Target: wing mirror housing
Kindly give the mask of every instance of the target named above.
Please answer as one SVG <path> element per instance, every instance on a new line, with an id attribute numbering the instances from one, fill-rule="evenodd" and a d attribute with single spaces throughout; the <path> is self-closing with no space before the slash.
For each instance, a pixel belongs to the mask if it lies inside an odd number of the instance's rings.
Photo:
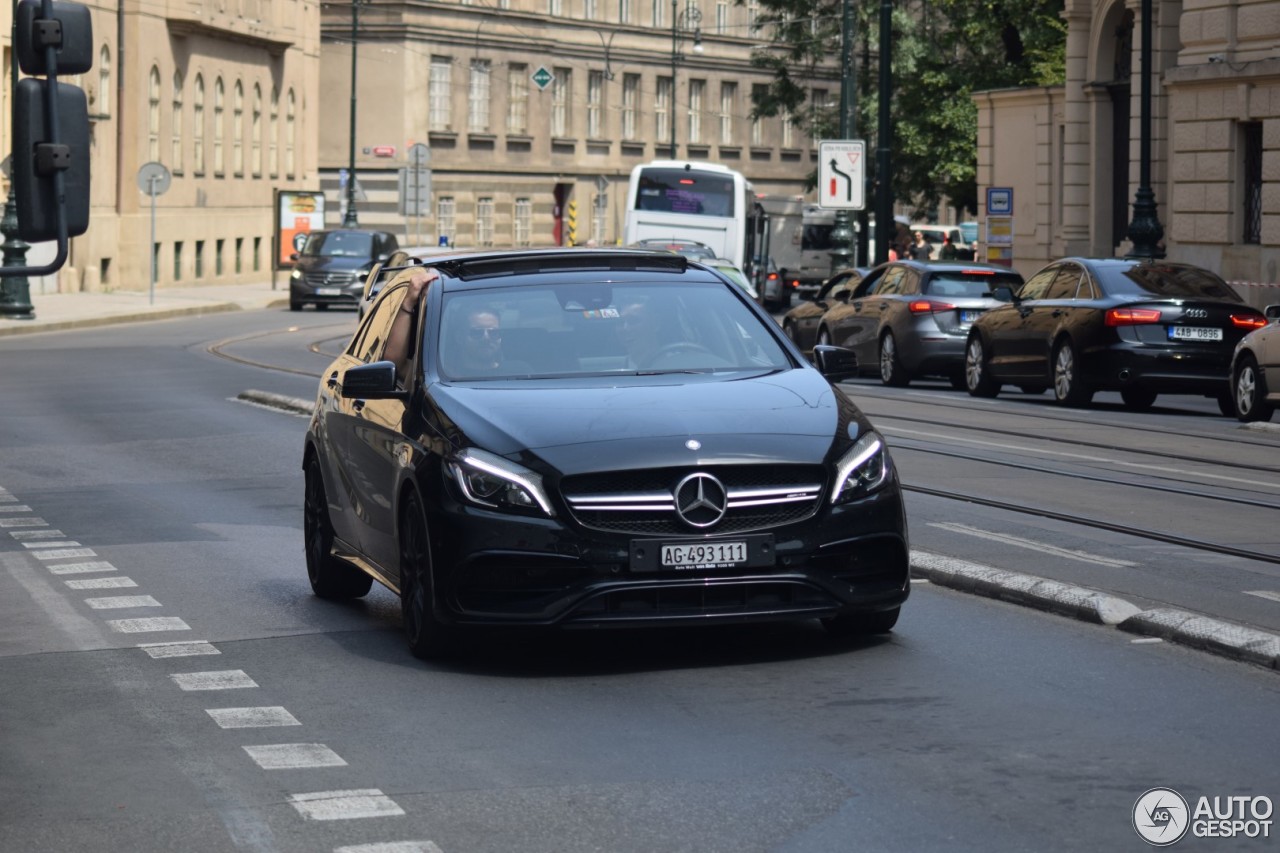
<path id="1" fill-rule="evenodd" d="M 1272 304 L 1266 306 L 1264 309 L 1264 314 L 1269 320 L 1274 321 L 1280 320 L 1280 304 Z"/>
<path id="2" fill-rule="evenodd" d="M 1007 302 L 1016 304 L 1020 301 L 1016 296 L 1010 286 L 1005 284 L 999 284 L 994 287 L 992 291 L 992 296 L 996 299 L 1002 302 Z"/>
<path id="3" fill-rule="evenodd" d="M 380 361 L 351 368 L 345 372 L 341 385 L 341 396 L 345 398 L 370 399 L 404 399 L 408 394 L 396 387 L 396 367 L 392 361 Z"/>
<path id="4" fill-rule="evenodd" d="M 822 375 L 830 380 L 837 381 L 855 377 L 858 373 L 858 364 L 856 355 L 852 350 L 842 347 L 819 344 L 814 347 L 814 361 L 817 368 Z"/>

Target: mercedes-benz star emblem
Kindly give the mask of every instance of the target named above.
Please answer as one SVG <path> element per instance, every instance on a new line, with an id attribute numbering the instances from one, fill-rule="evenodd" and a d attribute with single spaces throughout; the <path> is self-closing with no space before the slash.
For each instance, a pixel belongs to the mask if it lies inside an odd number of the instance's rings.
<path id="1" fill-rule="evenodd" d="M 725 515 L 727 508 L 727 492 L 721 482 L 714 476 L 703 473 L 694 473 L 681 480 L 677 485 L 674 492 L 677 513 L 683 521 L 696 528 L 706 528 L 717 524 Z"/>

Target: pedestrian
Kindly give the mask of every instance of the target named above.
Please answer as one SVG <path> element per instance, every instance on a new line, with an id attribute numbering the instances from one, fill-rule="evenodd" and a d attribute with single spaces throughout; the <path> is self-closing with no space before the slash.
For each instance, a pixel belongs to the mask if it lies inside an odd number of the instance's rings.
<path id="1" fill-rule="evenodd" d="M 950 235 L 945 235 L 942 246 L 939 252 L 939 258 L 942 260 L 954 260 L 958 258 L 958 252 L 952 240 Z"/>
<path id="2" fill-rule="evenodd" d="M 932 246 L 925 240 L 922 232 L 917 231 L 914 235 L 915 243 L 908 249 L 911 258 L 918 261 L 928 261 L 932 256 L 933 251 Z"/>

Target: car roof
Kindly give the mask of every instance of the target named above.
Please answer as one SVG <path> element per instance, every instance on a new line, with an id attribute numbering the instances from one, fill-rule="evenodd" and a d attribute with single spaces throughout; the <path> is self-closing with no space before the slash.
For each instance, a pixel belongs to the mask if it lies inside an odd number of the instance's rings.
<path id="1" fill-rule="evenodd" d="M 723 279 L 713 274 L 703 265 L 682 255 L 661 251 L 625 248 L 574 248 L 554 247 L 545 249 L 469 250 L 425 259 L 425 265 L 439 270 L 442 274 L 444 289 L 450 291 L 522 284 L 541 285 L 571 277 L 577 280 L 609 278 L 616 273 L 659 276 L 692 275 L 692 280 L 723 283 Z"/>
<path id="2" fill-rule="evenodd" d="M 893 265 L 913 268 L 921 271 L 940 272 L 962 272 L 966 270 L 974 270 L 989 271 L 995 273 L 1006 273 L 1020 276 L 1017 270 L 1004 266 L 980 262 L 959 260 L 953 261 L 921 261 L 910 259 L 900 259 L 896 261 L 889 262 L 883 266 Z"/>

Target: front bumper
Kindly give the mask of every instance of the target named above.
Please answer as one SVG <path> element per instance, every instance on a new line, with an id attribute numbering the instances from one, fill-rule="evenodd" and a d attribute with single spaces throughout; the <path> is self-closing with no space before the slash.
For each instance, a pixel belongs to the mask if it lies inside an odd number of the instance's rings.
<path id="1" fill-rule="evenodd" d="M 359 279 L 349 283 L 339 284 L 313 285 L 303 280 L 291 279 L 290 284 L 290 302 L 306 304 L 347 305 L 356 306 L 363 295 L 363 284 Z"/>

